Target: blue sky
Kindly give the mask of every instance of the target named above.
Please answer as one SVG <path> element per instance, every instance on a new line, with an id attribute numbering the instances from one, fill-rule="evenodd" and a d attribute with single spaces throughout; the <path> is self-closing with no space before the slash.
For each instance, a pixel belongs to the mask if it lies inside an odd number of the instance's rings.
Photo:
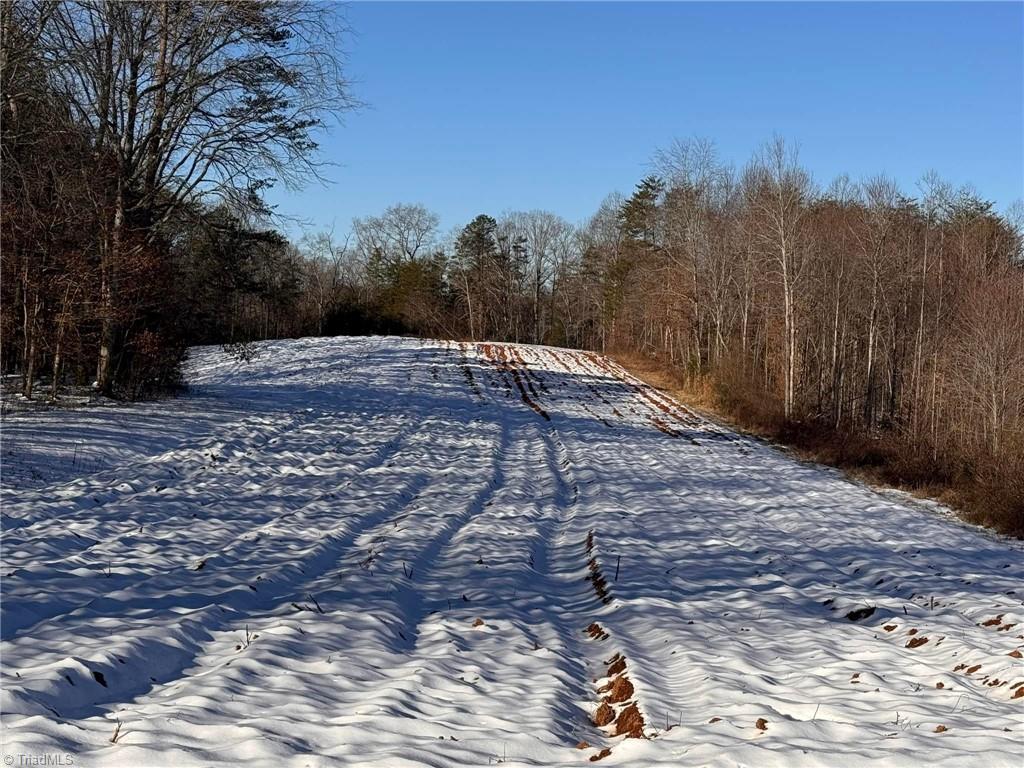
<path id="1" fill-rule="evenodd" d="M 776 132 L 799 144 L 801 159 L 821 184 L 844 171 L 857 178 L 885 171 L 910 191 L 929 168 L 956 184 L 968 182 L 1002 209 L 1024 193 L 1024 3 L 649 3 L 355 3 L 340 9 L 357 35 L 348 41 L 349 72 L 356 96 L 368 104 L 321 140 L 330 186 L 313 185 L 300 192 L 275 188 L 268 197 L 282 214 L 301 217 L 312 228 L 347 232 L 352 217 L 375 214 L 394 202 L 420 202 L 440 214 L 444 229 L 460 226 L 478 213 L 542 207 L 577 222 L 589 216 L 610 191 L 628 192 L 647 171 L 651 154 L 677 137 L 704 136 L 715 140 L 723 157 L 741 167 L 757 147 Z"/>

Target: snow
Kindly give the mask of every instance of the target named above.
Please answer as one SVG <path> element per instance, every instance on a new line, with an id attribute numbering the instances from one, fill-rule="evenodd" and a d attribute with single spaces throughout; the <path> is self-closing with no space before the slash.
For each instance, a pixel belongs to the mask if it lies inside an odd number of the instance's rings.
<path id="1" fill-rule="evenodd" d="M 2 749 L 5 755 L 71 754 L 81 766 L 185 766 L 237 762 L 258 766 L 381 766 L 581 765 L 610 747 L 600 764 L 646 766 L 1021 765 L 1024 662 L 1010 654 L 1024 647 L 1024 565 L 1020 544 L 962 524 L 903 497 L 876 492 L 700 418 L 597 355 L 542 347 L 365 338 L 265 342 L 256 361 L 238 362 L 215 347 L 192 350 L 189 396 L 159 403 L 17 414 L 3 424 Z M 627 697 L 611 704 L 614 718 L 635 703 L 645 738 L 628 738 L 592 724 L 611 667 Z"/>

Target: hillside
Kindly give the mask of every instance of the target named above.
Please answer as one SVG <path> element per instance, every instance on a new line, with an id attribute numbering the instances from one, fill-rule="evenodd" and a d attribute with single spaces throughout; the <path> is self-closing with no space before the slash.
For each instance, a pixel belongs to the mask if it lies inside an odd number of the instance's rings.
<path id="1" fill-rule="evenodd" d="M 18 414 L 3 423 L 2 725 L 4 754 L 70 753 L 82 766 L 205 765 L 236 761 L 255 766 L 380 766 L 581 765 L 700 766 L 1020 765 L 1024 703 L 1024 560 L 1020 544 L 959 523 L 938 510 L 867 488 L 702 419 L 598 355 L 554 348 L 383 338 L 262 342 L 257 359 L 240 363 L 214 346 L 192 350 L 189 396 L 154 404 Z"/>

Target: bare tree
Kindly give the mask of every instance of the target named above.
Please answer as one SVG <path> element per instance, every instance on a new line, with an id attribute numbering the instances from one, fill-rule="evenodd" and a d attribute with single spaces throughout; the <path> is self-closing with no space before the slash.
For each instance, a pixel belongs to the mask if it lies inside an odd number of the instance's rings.
<path id="1" fill-rule="evenodd" d="M 325 321 L 330 310 L 336 302 L 345 274 L 346 258 L 349 252 L 348 239 L 343 243 L 336 242 L 332 232 L 321 232 L 304 237 L 303 241 L 305 289 L 311 300 L 316 320 L 316 332 L 318 336 L 323 335 Z"/>
<path id="2" fill-rule="evenodd" d="M 510 242 L 520 244 L 526 261 L 525 275 L 529 284 L 530 318 L 531 336 L 533 343 L 539 344 L 543 340 L 545 319 L 543 308 L 543 300 L 550 290 L 556 264 L 564 260 L 574 245 L 574 229 L 568 222 L 554 214 L 546 211 L 535 210 L 526 212 L 512 212 L 504 214 L 498 224 L 500 235 Z"/>
<path id="3" fill-rule="evenodd" d="M 105 389 L 110 385 L 111 361 L 118 343 L 118 312 L 122 275 L 128 264 L 155 237 L 160 224 L 183 205 L 211 198 L 231 199 L 238 206 L 259 206 L 259 194 L 276 178 L 295 185 L 317 175 L 315 132 L 331 117 L 355 105 L 341 72 L 340 23 L 331 5 L 302 1 L 285 3 L 127 2 L 108 0 L 81 0 L 61 3 L 45 23 L 41 39 L 42 52 L 55 89 L 64 97 L 77 120 L 90 126 L 97 162 L 111 161 L 114 180 L 111 199 L 102 204 L 111 213 L 100 246 L 102 328 L 96 374 L 97 387 Z"/>
<path id="4" fill-rule="evenodd" d="M 437 245 L 439 217 L 420 204 L 396 204 L 386 209 L 382 215 L 354 219 L 352 228 L 356 241 L 356 249 L 367 264 L 376 262 L 382 267 L 392 266 L 405 261 L 412 261 L 431 252 Z"/>
<path id="5" fill-rule="evenodd" d="M 812 182 L 806 171 L 799 166 L 796 151 L 787 147 L 783 138 L 776 137 L 765 146 L 746 171 L 747 203 L 754 217 L 753 236 L 777 269 L 783 304 L 783 346 L 784 412 L 786 419 L 794 413 L 796 357 L 798 352 L 796 318 L 797 291 L 804 273 L 806 262 L 802 238 L 802 222 L 813 192 Z"/>

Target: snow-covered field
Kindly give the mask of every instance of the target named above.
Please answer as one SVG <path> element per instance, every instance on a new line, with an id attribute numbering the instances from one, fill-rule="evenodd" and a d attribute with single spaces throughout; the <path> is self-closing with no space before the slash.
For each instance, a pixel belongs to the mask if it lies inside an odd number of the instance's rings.
<path id="1" fill-rule="evenodd" d="M 154 404 L 18 414 L 3 424 L 2 752 L 20 766 L 33 756 L 73 755 L 74 765 L 449 766 L 585 764 L 609 749 L 601 764 L 643 766 L 1021 766 L 1024 753 L 1024 563 L 1021 546 L 853 483 L 701 419 L 596 355 L 548 348 L 371 338 L 262 343 L 258 360 L 239 364 L 214 347 L 192 352 L 190 396 Z"/>

